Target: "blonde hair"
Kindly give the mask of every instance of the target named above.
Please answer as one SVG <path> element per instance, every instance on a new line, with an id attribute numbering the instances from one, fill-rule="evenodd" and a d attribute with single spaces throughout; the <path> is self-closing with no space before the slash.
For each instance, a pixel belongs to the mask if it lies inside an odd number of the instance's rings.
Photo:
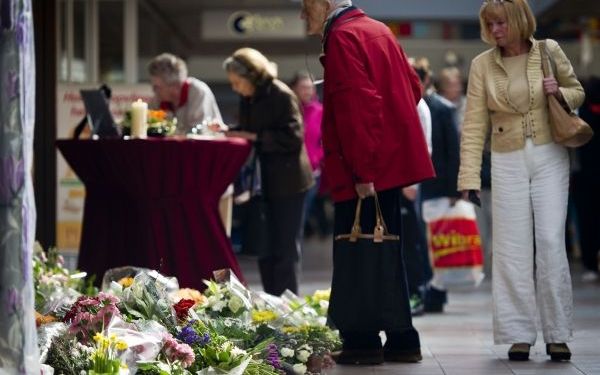
<path id="1" fill-rule="evenodd" d="M 276 65 L 267 59 L 262 53 L 255 49 L 246 47 L 237 50 L 223 62 L 223 68 L 228 72 L 232 72 L 242 77 L 247 79 L 255 86 L 259 85 L 277 78 L 277 70 Z"/>
<path id="2" fill-rule="evenodd" d="M 487 25 L 488 20 L 505 19 L 508 25 L 509 40 L 513 40 L 518 39 L 523 40 L 527 40 L 532 37 L 536 29 L 536 21 L 532 11 L 526 0 L 510 0 L 498 1 L 490 0 L 484 2 L 480 9 L 479 16 L 481 32 L 481 39 L 486 43 L 495 46 L 496 42 Z"/>

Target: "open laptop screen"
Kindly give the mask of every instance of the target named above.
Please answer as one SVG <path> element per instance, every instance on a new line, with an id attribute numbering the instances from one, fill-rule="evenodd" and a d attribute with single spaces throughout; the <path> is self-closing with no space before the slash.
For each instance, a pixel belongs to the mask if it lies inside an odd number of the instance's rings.
<path id="1" fill-rule="evenodd" d="M 101 138 L 112 138 L 120 136 L 117 126 L 112 115 L 109 110 L 108 101 L 101 89 L 93 89 L 89 90 L 79 90 L 86 109 L 87 115 L 87 119 L 93 134 Z"/>

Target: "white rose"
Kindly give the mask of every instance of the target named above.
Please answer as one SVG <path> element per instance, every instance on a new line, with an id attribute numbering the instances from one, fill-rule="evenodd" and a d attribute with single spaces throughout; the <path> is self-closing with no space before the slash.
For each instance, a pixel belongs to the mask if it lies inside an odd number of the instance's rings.
<path id="1" fill-rule="evenodd" d="M 299 350 L 296 356 L 296 358 L 300 361 L 304 363 L 307 362 L 308 359 L 311 353 L 307 350 Z"/>
<path id="2" fill-rule="evenodd" d="M 325 310 L 328 309 L 329 303 L 329 301 L 324 300 L 320 300 L 322 301 L 319 301 L 319 306 L 320 304 L 321 309 Z"/>
<path id="3" fill-rule="evenodd" d="M 302 375 L 306 373 L 307 367 L 303 364 L 294 364 L 293 366 L 293 370 L 295 374 L 297 374 Z"/>
<path id="4" fill-rule="evenodd" d="M 219 301 L 215 303 L 211 306 L 212 311 L 221 312 L 226 305 L 224 301 Z"/>
<path id="5" fill-rule="evenodd" d="M 294 355 L 294 350 L 286 347 L 284 347 L 280 350 L 282 357 L 293 357 Z"/>
<path id="6" fill-rule="evenodd" d="M 229 309 L 235 314 L 236 313 L 244 306 L 243 301 L 238 297 L 234 296 L 229 300 L 228 305 Z"/>

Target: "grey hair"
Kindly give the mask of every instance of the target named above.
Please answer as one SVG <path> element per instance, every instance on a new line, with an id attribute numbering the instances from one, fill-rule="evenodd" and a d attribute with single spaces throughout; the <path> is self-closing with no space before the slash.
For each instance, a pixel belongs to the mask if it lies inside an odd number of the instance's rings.
<path id="1" fill-rule="evenodd" d="M 188 74 L 187 65 L 181 58 L 169 53 L 164 53 L 152 59 L 148 66 L 148 71 L 151 76 L 159 77 L 164 80 L 165 83 L 170 84 L 184 82 L 187 78 Z"/>

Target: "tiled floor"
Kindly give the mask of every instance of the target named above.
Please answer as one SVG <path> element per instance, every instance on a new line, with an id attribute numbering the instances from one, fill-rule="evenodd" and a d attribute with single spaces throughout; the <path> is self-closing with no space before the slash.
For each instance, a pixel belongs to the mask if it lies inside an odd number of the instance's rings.
<path id="1" fill-rule="evenodd" d="M 443 314 L 431 314 L 415 318 L 414 323 L 421 335 L 424 360 L 417 364 L 387 364 L 367 367 L 349 366 L 337 366 L 327 371 L 328 375 L 403 374 L 408 375 L 499 375 L 503 374 L 534 375 L 600 375 L 600 283 L 584 284 L 579 281 L 581 277 L 578 267 L 573 266 L 575 313 L 575 339 L 570 345 L 574 355 L 570 362 L 560 363 L 551 362 L 545 352 L 545 345 L 540 341 L 531 351 L 531 359 L 526 362 L 509 362 L 506 357 L 508 346 L 493 346 L 491 323 L 491 294 L 489 282 L 485 282 L 477 289 L 470 291 L 451 292 L 446 310 Z M 309 240 L 305 246 L 301 293 L 309 293 L 317 289 L 328 288 L 331 275 L 331 258 L 330 241 Z M 253 289 L 260 289 L 260 280 L 256 269 L 255 258 L 240 256 L 239 259 L 246 278 Z"/>

